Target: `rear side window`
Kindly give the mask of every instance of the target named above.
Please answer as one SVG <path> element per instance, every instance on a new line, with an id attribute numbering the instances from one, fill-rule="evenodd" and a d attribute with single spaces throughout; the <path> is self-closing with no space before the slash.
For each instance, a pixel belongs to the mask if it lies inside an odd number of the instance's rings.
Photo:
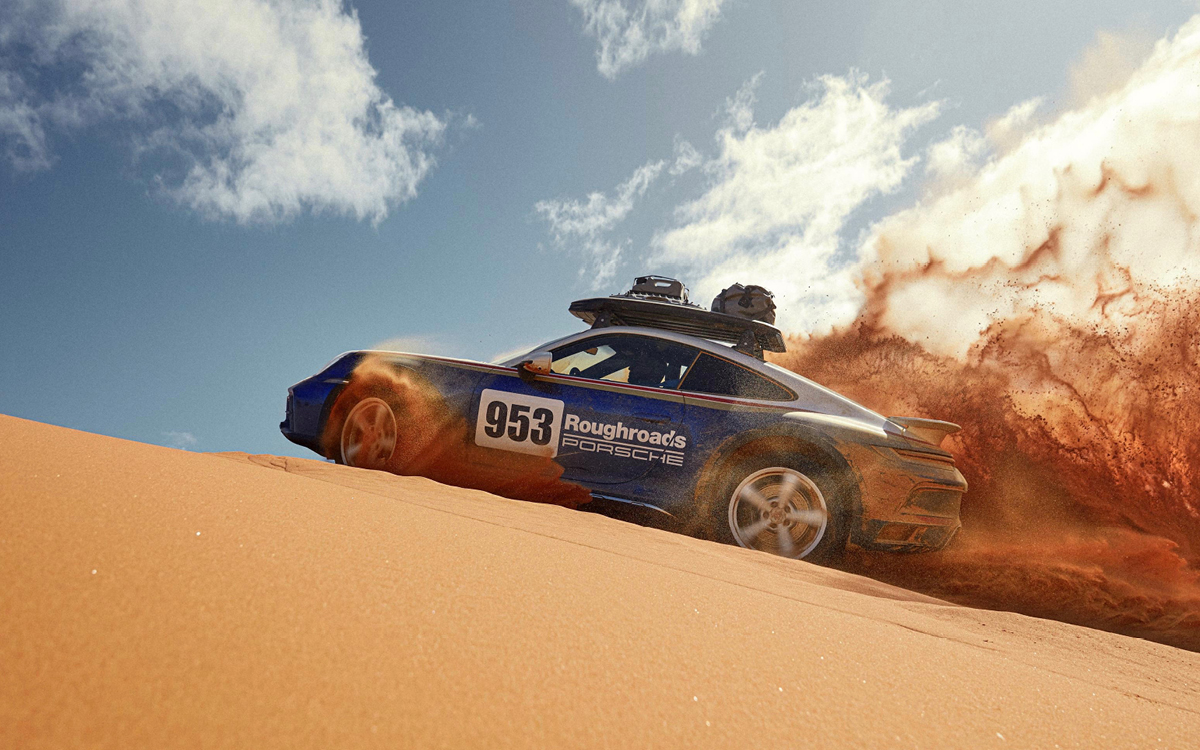
<path id="1" fill-rule="evenodd" d="M 683 390 L 699 393 L 754 399 L 777 401 L 791 401 L 796 397 L 788 390 L 771 380 L 749 369 L 703 352 L 687 373 L 680 387 Z"/>

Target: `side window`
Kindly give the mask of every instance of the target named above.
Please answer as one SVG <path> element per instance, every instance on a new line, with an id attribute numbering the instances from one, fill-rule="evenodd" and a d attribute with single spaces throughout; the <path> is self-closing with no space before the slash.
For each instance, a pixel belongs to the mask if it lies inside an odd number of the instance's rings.
<path id="1" fill-rule="evenodd" d="M 778 401 L 790 401 L 795 397 L 791 392 L 773 381 L 749 369 L 703 352 L 688 373 L 681 387 L 684 390 L 706 394 L 731 396 L 743 398 Z"/>
<path id="2" fill-rule="evenodd" d="M 614 376 L 626 373 L 628 369 L 622 358 L 618 357 L 615 349 L 608 344 L 589 341 L 585 349 L 572 345 L 553 352 L 551 371 L 558 374 L 605 379 L 618 379 Z"/>
<path id="3" fill-rule="evenodd" d="M 677 388 L 686 371 L 700 351 L 687 345 L 651 337 L 622 334 L 598 336 L 575 342 L 553 350 L 551 371 L 558 374 L 669 389 Z"/>

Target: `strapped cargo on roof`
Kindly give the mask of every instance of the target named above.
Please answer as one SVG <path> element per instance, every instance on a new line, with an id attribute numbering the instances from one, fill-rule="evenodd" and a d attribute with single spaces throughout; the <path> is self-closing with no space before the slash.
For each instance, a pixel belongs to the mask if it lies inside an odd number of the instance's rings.
<path id="1" fill-rule="evenodd" d="M 782 352 L 786 349 L 781 331 L 773 325 L 741 315 L 711 311 L 689 302 L 687 288 L 677 280 L 656 276 L 637 277 L 632 289 L 624 294 L 578 300 L 570 304 L 569 312 L 595 328 L 617 325 L 646 327 L 733 344 L 738 351 L 763 359 L 764 351 Z"/>

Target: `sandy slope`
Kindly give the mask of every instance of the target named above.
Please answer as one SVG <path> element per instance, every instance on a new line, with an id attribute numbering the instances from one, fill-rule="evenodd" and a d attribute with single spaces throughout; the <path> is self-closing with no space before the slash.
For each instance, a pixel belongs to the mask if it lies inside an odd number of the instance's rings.
<path id="1" fill-rule="evenodd" d="M 403 746 L 1046 747 L 1196 747 L 1200 742 L 1200 654 L 1049 621 L 953 606 L 859 577 L 640 528 L 587 514 L 312 461 L 251 456 L 190 454 L 0 416 L 0 747 L 135 746 Z"/>

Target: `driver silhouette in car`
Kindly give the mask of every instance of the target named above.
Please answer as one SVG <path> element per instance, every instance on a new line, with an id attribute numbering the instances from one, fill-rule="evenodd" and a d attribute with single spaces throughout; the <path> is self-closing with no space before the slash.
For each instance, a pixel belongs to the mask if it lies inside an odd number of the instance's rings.
<path id="1" fill-rule="evenodd" d="M 667 371 L 667 363 L 658 358 L 645 355 L 636 359 L 629 365 L 628 384 L 653 387 L 661 387 Z"/>
<path id="2" fill-rule="evenodd" d="M 642 350 L 629 366 L 628 383 L 635 385 L 673 389 L 679 385 L 680 378 L 681 364 L 671 360 L 667 353 L 659 347 L 652 345 Z"/>

